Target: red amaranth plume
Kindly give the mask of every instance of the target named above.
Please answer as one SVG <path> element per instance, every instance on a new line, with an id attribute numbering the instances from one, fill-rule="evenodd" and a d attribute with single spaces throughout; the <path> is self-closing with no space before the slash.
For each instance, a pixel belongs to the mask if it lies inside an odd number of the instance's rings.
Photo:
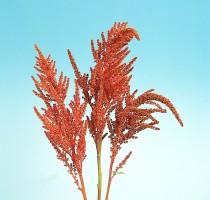
<path id="1" fill-rule="evenodd" d="M 110 160 L 108 182 L 105 200 L 108 200 L 112 180 L 118 173 L 119 169 L 123 168 L 133 151 L 130 151 L 118 165 L 115 165 L 115 161 L 123 145 L 127 143 L 132 139 L 138 139 L 137 133 L 146 129 L 160 130 L 156 125 L 160 122 L 152 115 L 155 113 L 167 113 L 166 109 L 162 108 L 161 103 L 168 107 L 182 127 L 183 123 L 177 111 L 171 101 L 162 95 L 154 93 L 154 89 L 151 89 L 136 97 L 137 90 L 131 93 L 130 81 L 132 77 L 131 73 L 133 69 L 133 65 L 137 58 L 135 56 L 129 63 L 123 62 L 130 52 L 128 45 L 131 40 L 135 38 L 140 41 L 139 33 L 133 28 L 127 26 L 128 22 L 114 23 L 113 27 L 107 31 L 107 34 L 101 33 L 101 39 L 95 42 L 91 39 L 91 49 L 94 61 L 94 66 L 90 68 L 90 74 L 82 74 L 79 69 L 73 56 L 70 50 L 67 50 L 70 61 L 76 77 L 75 82 L 75 93 L 67 108 L 65 101 L 69 87 L 70 79 L 61 72 L 58 78 L 56 78 L 57 70 L 55 61 L 51 60 L 50 54 L 46 59 L 36 44 L 35 48 L 38 53 L 35 69 L 38 73 L 37 75 L 38 79 L 32 76 L 35 86 L 37 90 L 33 90 L 34 94 L 44 101 L 46 108 L 41 108 L 43 112 L 41 114 L 35 106 L 34 111 L 43 124 L 44 132 L 46 136 L 57 153 L 57 157 L 64 163 L 78 188 L 82 193 L 84 200 L 87 200 L 83 176 L 83 164 L 86 157 L 86 134 L 87 128 L 95 143 L 98 172 L 98 196 L 97 200 L 101 200 L 102 182 L 102 168 L 101 164 L 102 156 L 102 144 L 107 135 L 110 141 Z M 85 116 L 88 105 L 90 108 L 90 114 Z M 80 93 L 81 88 L 83 101 L 85 102 L 81 103 Z M 107 125 L 109 131 L 104 133 Z M 141 107 L 148 104 L 149 108 Z"/>
<path id="2" fill-rule="evenodd" d="M 80 102 L 79 87 L 77 82 L 75 79 L 75 92 L 74 99 L 69 104 L 70 109 L 66 107 L 64 101 L 66 97 L 69 85 L 69 78 L 63 76 L 63 72 L 61 72 L 58 81 L 56 78 L 57 69 L 55 67 L 55 62 L 51 60 L 49 55 L 46 59 L 42 53 L 39 49 L 37 45 L 34 45 L 37 51 L 39 56 L 36 63 L 35 69 L 39 72 L 37 75 L 39 77 L 39 81 L 32 76 L 34 82 L 37 89 L 37 91 L 33 91 L 35 95 L 42 99 L 47 107 L 42 109 L 45 114 L 41 114 L 35 106 L 34 111 L 42 122 L 45 134 L 49 141 L 56 151 L 58 159 L 64 162 L 64 164 L 68 169 L 69 173 L 73 176 L 74 181 L 78 188 L 82 192 L 84 199 L 87 199 L 84 184 L 82 172 L 83 168 L 83 162 L 86 156 L 86 139 L 85 139 L 87 128 L 87 121 L 82 119 L 84 115 L 86 108 L 86 102 L 81 104 Z"/>

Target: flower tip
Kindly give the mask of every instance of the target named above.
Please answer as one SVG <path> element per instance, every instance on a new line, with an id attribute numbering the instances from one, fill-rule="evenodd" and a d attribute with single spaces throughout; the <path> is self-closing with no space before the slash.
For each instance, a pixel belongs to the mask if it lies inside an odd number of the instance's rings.
<path id="1" fill-rule="evenodd" d="M 35 49 L 37 52 L 39 56 L 39 58 L 44 58 L 43 54 L 42 53 L 37 44 L 34 44 Z"/>
<path id="2" fill-rule="evenodd" d="M 140 40 L 140 36 L 137 31 L 136 29 L 132 28 L 127 28 L 131 31 L 132 31 L 133 34 L 137 40 Z"/>
<path id="3" fill-rule="evenodd" d="M 136 30 L 135 37 L 136 39 L 140 41 L 140 37 L 137 31 Z"/>
<path id="4" fill-rule="evenodd" d="M 39 49 L 37 44 L 34 44 L 34 47 L 37 51 Z"/>

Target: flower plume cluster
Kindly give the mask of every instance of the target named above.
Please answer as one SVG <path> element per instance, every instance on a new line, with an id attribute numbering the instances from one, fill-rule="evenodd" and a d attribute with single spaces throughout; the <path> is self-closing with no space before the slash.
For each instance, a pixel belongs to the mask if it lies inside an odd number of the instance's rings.
<path id="1" fill-rule="evenodd" d="M 37 115 L 42 122 L 45 130 L 45 134 L 57 153 L 58 158 L 63 161 L 69 172 L 72 176 L 78 188 L 82 193 L 83 199 L 87 199 L 83 177 L 83 163 L 86 156 L 86 136 L 87 128 L 94 141 L 97 153 L 98 177 L 98 200 L 101 200 L 102 180 L 101 153 L 103 140 L 108 136 L 110 143 L 110 154 L 111 156 L 107 189 L 105 199 L 108 200 L 109 196 L 110 186 L 113 178 L 117 173 L 126 163 L 133 151 L 130 151 L 120 163 L 113 169 L 116 158 L 123 144 L 127 144 L 130 139 L 136 139 L 139 132 L 146 129 L 160 130 L 156 125 L 160 122 L 153 116 L 153 113 L 167 113 L 166 109 L 162 108 L 161 103 L 168 107 L 182 127 L 183 124 L 178 113 L 170 100 L 161 95 L 155 93 L 153 88 L 136 97 L 137 90 L 131 92 L 130 87 L 131 73 L 133 69 L 133 64 L 138 57 L 134 57 L 130 62 L 125 63 L 124 60 L 130 52 L 128 44 L 133 38 L 140 40 L 140 36 L 136 30 L 127 26 L 127 22 L 122 23 L 114 23 L 114 26 L 108 31 L 106 36 L 102 31 L 101 36 L 101 40 L 98 39 L 95 44 L 91 39 L 91 48 L 95 66 L 90 68 L 90 74 L 81 74 L 73 56 L 70 50 L 68 50 L 68 55 L 76 77 L 75 81 L 75 92 L 73 100 L 66 106 L 64 102 L 66 97 L 69 86 L 69 78 L 60 73 L 58 80 L 56 78 L 57 70 L 55 66 L 55 61 L 51 60 L 49 55 L 46 59 L 36 44 L 35 47 L 38 53 L 38 55 L 35 68 L 38 72 L 39 81 L 32 76 L 37 90 L 33 93 L 44 101 L 46 108 L 42 108 L 44 114 L 41 114 L 35 106 L 34 109 Z M 91 114 L 84 119 L 87 104 L 91 109 Z M 80 88 L 82 92 L 84 101 L 81 104 L 80 95 Z M 143 104 L 149 105 L 149 108 L 142 108 Z M 104 133 L 107 126 L 108 132 Z"/>
<path id="2" fill-rule="evenodd" d="M 37 91 L 33 90 L 34 94 L 43 100 L 47 108 L 42 108 L 44 114 L 40 114 L 36 107 L 34 107 L 35 112 L 43 124 L 43 128 L 45 129 L 45 134 L 48 139 L 56 151 L 59 159 L 63 161 L 69 172 L 72 176 L 76 184 L 81 191 L 82 189 L 82 168 L 83 162 L 86 156 L 86 142 L 85 138 L 87 129 L 87 121 L 81 119 L 84 115 L 86 108 L 86 103 L 81 104 L 80 100 L 79 91 L 79 87 L 77 82 L 75 79 L 75 92 L 74 99 L 68 104 L 69 108 L 66 107 L 64 101 L 66 97 L 69 85 L 69 80 L 61 71 L 58 82 L 56 79 L 57 70 L 55 67 L 55 61 L 51 60 L 49 55 L 46 59 L 38 48 L 36 44 L 35 47 L 39 56 L 37 60 L 35 68 L 39 73 L 38 75 L 39 81 L 32 76 L 32 78 L 35 84 Z M 78 177 L 80 177 L 80 184 L 78 178 Z"/>

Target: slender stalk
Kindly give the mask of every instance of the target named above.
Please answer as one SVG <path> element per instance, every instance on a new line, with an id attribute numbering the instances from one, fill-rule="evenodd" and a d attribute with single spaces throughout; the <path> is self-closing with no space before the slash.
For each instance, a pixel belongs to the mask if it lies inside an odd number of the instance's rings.
<path id="1" fill-rule="evenodd" d="M 86 191 L 85 190 L 85 186 L 82 174 L 79 175 L 79 176 L 81 184 L 81 190 L 83 197 L 84 200 L 87 200 Z"/>
<path id="2" fill-rule="evenodd" d="M 97 159 L 98 173 L 98 186 L 97 184 L 98 190 L 98 196 L 97 200 L 101 200 L 102 183 L 102 174 L 101 159 L 101 145 L 102 144 L 98 145 L 97 152 Z"/>
<path id="3" fill-rule="evenodd" d="M 109 171 L 109 175 L 107 187 L 106 195 L 105 200 L 108 200 L 109 196 L 110 188 L 112 180 L 112 172 L 113 164 L 113 160 L 112 158 L 110 165 Z"/>

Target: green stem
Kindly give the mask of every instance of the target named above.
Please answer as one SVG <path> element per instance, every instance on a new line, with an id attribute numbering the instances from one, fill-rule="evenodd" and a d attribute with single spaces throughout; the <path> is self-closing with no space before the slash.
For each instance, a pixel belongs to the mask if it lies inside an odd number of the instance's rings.
<path id="1" fill-rule="evenodd" d="M 97 158 L 98 172 L 98 186 L 97 184 L 98 190 L 98 200 L 101 200 L 102 183 L 102 175 L 101 160 L 101 145 L 99 145 L 99 148 L 97 150 Z"/>

